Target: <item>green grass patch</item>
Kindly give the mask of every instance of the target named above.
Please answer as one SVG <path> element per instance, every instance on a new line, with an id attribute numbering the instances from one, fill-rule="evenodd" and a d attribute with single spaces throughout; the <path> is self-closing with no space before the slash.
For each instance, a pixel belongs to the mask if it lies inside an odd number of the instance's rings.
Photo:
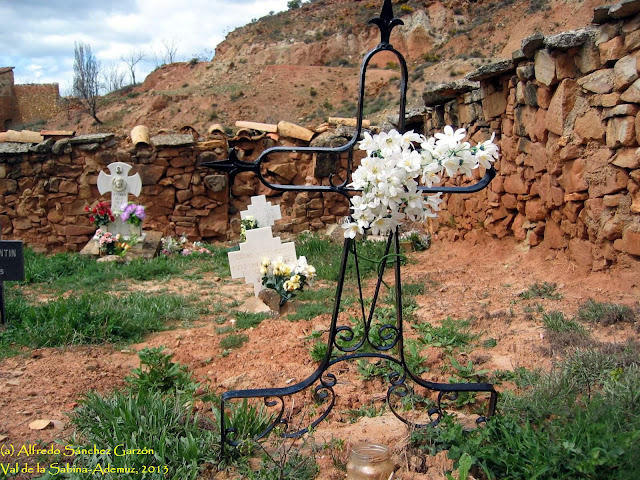
<path id="1" fill-rule="evenodd" d="M 563 298 L 561 293 L 557 292 L 557 284 L 553 283 L 545 282 L 540 283 L 536 282 L 528 289 L 523 292 L 519 294 L 520 297 L 527 300 L 537 298 L 559 300 Z"/>
<path id="2" fill-rule="evenodd" d="M 332 310 L 332 305 L 330 304 L 312 302 L 314 303 L 304 303 L 299 305 L 296 312 L 288 315 L 287 317 L 289 321 L 309 320 L 314 318 L 319 315 L 333 311 Z"/>
<path id="3" fill-rule="evenodd" d="M 104 395 L 91 391 L 81 400 L 80 405 L 71 415 L 71 422 L 77 431 L 69 443 L 75 449 L 91 449 L 95 444 L 110 453 L 79 454 L 72 461 L 74 468 L 83 470 L 82 475 L 72 474 L 69 478 L 91 478 L 97 475 L 104 479 L 113 480 L 124 478 L 161 478 L 175 480 L 196 479 L 203 464 L 218 462 L 220 442 L 219 429 L 212 420 L 194 413 L 191 406 L 198 385 L 184 366 L 171 361 L 170 355 L 164 354 L 162 347 L 146 349 L 140 352 L 141 368 L 134 371 L 123 390 Z M 137 454 L 122 454 L 122 448 L 140 450 Z M 113 472 L 104 470 L 109 465 L 114 468 L 123 470 Z"/>
<path id="4" fill-rule="evenodd" d="M 255 327 L 270 316 L 268 313 L 260 313 L 240 312 L 236 312 L 236 319 L 235 328 L 240 329 L 247 329 Z"/>
<path id="5" fill-rule="evenodd" d="M 160 256 L 149 260 L 135 259 L 125 264 L 107 263 L 97 263 L 93 258 L 75 253 L 64 253 L 53 255 L 45 255 L 33 252 L 30 248 L 25 249 L 25 280 L 21 284 L 46 284 L 46 289 L 51 291 L 86 290 L 93 290 L 97 284 L 106 285 L 110 283 L 132 281 L 167 280 L 172 277 L 187 277 L 208 272 L 213 272 L 221 276 L 230 275 L 226 252 L 224 248 L 208 246 L 212 254 L 194 254 L 186 256 Z"/>
<path id="6" fill-rule="evenodd" d="M 343 249 L 343 245 L 331 242 L 325 237 L 315 234 L 303 234 L 296 240 L 296 248 L 298 255 L 304 255 L 310 263 L 314 265 L 319 279 L 334 282 L 338 280 Z M 363 277 L 377 274 L 379 263 L 382 259 L 386 243 L 364 240 L 357 242 L 357 250 L 359 257 L 360 272 Z M 347 267 L 346 279 L 351 281 L 356 280 L 354 256 L 350 255 Z"/>
<path id="7" fill-rule="evenodd" d="M 295 298 L 301 301 L 312 301 L 319 302 L 328 300 L 332 300 L 335 296 L 336 291 L 335 287 L 323 287 L 317 288 L 309 288 L 297 294 Z"/>
<path id="8" fill-rule="evenodd" d="M 586 335 L 586 332 L 583 326 L 573 320 L 566 318 L 563 312 L 557 311 L 551 311 L 551 312 L 543 314 L 542 318 L 542 322 L 547 332 L 580 332 Z"/>
<path id="9" fill-rule="evenodd" d="M 630 307 L 618 304 L 597 302 L 591 299 L 581 305 L 577 314 L 577 319 L 584 322 L 599 324 L 605 326 L 622 323 L 633 323 L 636 318 L 636 312 Z"/>
<path id="10" fill-rule="evenodd" d="M 310 350 L 310 355 L 313 361 L 318 363 L 322 361 L 325 357 L 327 352 L 327 343 L 322 341 L 317 341 L 319 342 L 314 343 Z"/>
<path id="11" fill-rule="evenodd" d="M 637 352 L 632 362 L 620 363 L 620 356 L 589 349 L 574 351 L 551 372 L 530 378 L 531 386 L 519 394 L 507 392 L 502 396 L 498 414 L 490 419 L 484 426 L 468 431 L 452 416 L 446 415 L 438 427 L 415 430 L 412 436 L 413 446 L 433 454 L 448 449 L 448 456 L 457 463 L 465 453 L 471 456 L 473 465 L 471 471 L 476 478 L 501 479 L 533 478 L 550 480 L 587 479 L 634 479 L 637 475 L 637 459 L 640 453 L 640 370 Z M 514 378 L 520 374 L 514 371 Z"/>
<path id="12" fill-rule="evenodd" d="M 349 419 L 350 423 L 355 423 L 361 418 L 372 418 L 383 415 L 385 411 L 385 405 L 383 404 L 379 407 L 372 403 L 371 404 L 363 405 L 357 409 L 348 409 L 346 413 L 347 418 Z"/>
<path id="13" fill-rule="evenodd" d="M 219 345 L 222 349 L 229 350 L 239 348 L 250 339 L 246 334 L 231 334 L 226 337 L 220 340 Z"/>
<path id="14" fill-rule="evenodd" d="M 33 348 L 86 344 L 96 344 L 140 341 L 145 333 L 162 330 L 172 321 L 184 321 L 197 317 L 197 311 L 185 297 L 169 294 L 150 296 L 138 292 L 116 297 L 101 293 L 86 293 L 81 295 L 55 299 L 44 303 L 31 304 L 18 292 L 11 292 L 6 302 L 7 322 L 6 329 L 0 333 L 0 345 L 5 347 L 13 344 Z"/>
<path id="15" fill-rule="evenodd" d="M 450 352 L 456 349 L 463 349 L 467 347 L 479 337 L 479 335 L 471 332 L 471 326 L 474 319 L 466 319 L 456 320 L 448 317 L 443 320 L 441 325 L 437 327 L 428 323 L 420 324 L 413 324 L 412 327 L 420 334 L 419 341 L 426 345 L 442 348 Z"/>

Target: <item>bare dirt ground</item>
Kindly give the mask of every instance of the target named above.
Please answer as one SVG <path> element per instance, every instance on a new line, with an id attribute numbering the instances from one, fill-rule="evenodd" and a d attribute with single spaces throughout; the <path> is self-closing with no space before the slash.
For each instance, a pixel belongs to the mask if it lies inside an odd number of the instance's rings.
<path id="1" fill-rule="evenodd" d="M 474 365 L 491 370 L 510 370 L 518 367 L 550 369 L 556 355 L 545 337 L 538 311 L 562 310 L 570 318 L 587 299 L 637 306 L 640 294 L 637 268 L 618 266 L 607 272 L 582 274 L 560 253 L 539 248 L 528 252 L 511 240 L 498 241 L 487 238 L 475 245 L 462 242 L 450 243 L 436 240 L 430 250 L 411 253 L 411 261 L 403 270 L 403 282 L 408 283 L 425 282 L 428 287 L 416 299 L 419 306 L 414 321 L 438 324 L 447 316 L 458 319 L 474 317 L 473 331 L 481 335 L 478 347 L 468 354 Z M 189 366 L 199 381 L 205 382 L 216 392 L 239 388 L 284 386 L 303 379 L 316 368 L 308 353 L 312 342 L 304 338 L 315 330 L 327 330 L 331 311 L 327 305 L 327 313 L 312 319 L 292 322 L 285 318 L 273 318 L 248 331 L 249 341 L 226 356 L 222 356 L 217 329 L 221 326 L 210 318 L 203 318 L 191 328 L 172 330 L 150 335 L 145 342 L 120 350 L 110 346 L 34 350 L 0 362 L 0 443 L 29 444 L 67 438 L 72 433 L 67 416 L 83 393 L 93 389 L 103 393 L 119 387 L 132 368 L 138 365 L 137 351 L 144 347 L 164 345 L 174 353 L 174 359 Z M 382 406 L 387 386 L 380 381 L 364 381 L 357 375 L 355 365 L 344 363 L 338 372 L 337 403 L 328 420 L 320 424 L 314 435 L 314 442 L 329 442 L 332 438 L 343 439 L 347 445 L 365 440 L 387 443 L 397 452 L 396 461 L 402 465 L 410 460 L 401 457 L 408 435 L 407 428 L 390 413 L 349 423 L 347 411 L 371 403 Z M 628 338 L 638 338 L 632 326 L 590 328 L 591 338 L 602 341 L 623 343 Z M 225 279 L 215 285 L 208 298 L 216 298 L 216 293 L 244 301 L 252 296 L 252 286 Z M 517 296 L 536 282 L 555 282 L 562 300 L 544 299 L 525 300 Z M 442 478 L 447 462 L 443 455 L 430 459 L 428 474 L 402 473 L 398 478 Z M 426 379 L 447 382 L 448 375 L 439 369 L 443 355 L 428 350 Z M 342 478 L 340 472 L 333 468 L 331 458 L 321 453 L 317 456 L 321 470 L 319 479 Z M 37 419 L 52 419 L 53 426 L 43 430 L 31 430 L 28 424 Z M 173 288 L 184 294 L 198 289 L 198 283 L 174 283 Z M 482 341 L 491 338 L 497 341 L 495 348 L 482 348 Z M 145 290 L 152 292 L 153 285 L 144 285 Z M 227 324 L 233 321 L 233 315 L 228 315 Z"/>

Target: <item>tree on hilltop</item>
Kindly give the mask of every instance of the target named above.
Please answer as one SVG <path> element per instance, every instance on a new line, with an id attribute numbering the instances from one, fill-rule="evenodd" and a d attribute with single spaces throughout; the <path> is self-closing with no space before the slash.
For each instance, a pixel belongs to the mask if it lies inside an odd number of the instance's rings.
<path id="1" fill-rule="evenodd" d="M 136 85 L 135 71 L 135 67 L 140 61 L 144 59 L 146 53 L 142 50 L 131 49 L 127 54 L 120 57 L 121 61 L 122 61 L 129 67 L 131 78 L 131 84 Z"/>
<path id="2" fill-rule="evenodd" d="M 97 102 L 100 90 L 100 64 L 92 53 L 90 45 L 82 42 L 74 43 L 74 53 L 75 57 L 74 66 L 73 89 L 74 95 L 82 100 L 87 108 L 87 112 L 92 116 L 97 123 L 102 124 L 102 121 L 97 118 Z"/>

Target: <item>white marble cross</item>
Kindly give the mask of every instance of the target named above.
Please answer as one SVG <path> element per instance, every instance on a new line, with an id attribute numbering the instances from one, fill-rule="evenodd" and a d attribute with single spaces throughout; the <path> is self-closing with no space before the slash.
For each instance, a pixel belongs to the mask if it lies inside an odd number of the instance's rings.
<path id="1" fill-rule="evenodd" d="M 270 227 L 274 225 L 275 221 L 282 218 L 279 205 L 271 205 L 271 203 L 266 201 L 266 195 L 260 195 L 251 197 L 251 203 L 247 208 L 247 210 L 241 212 L 241 219 L 245 219 L 247 216 L 251 216 L 256 220 L 258 227 Z"/>
<path id="2" fill-rule="evenodd" d="M 128 173 L 132 166 L 122 162 L 114 162 L 107 166 L 112 175 L 108 175 L 101 171 L 98 176 L 97 185 L 100 195 L 111 191 L 111 208 L 114 213 L 122 211 L 122 205 L 128 203 L 128 194 L 130 193 L 137 197 L 140 195 L 142 184 L 139 173 L 128 177 Z"/>
<path id="3" fill-rule="evenodd" d="M 280 237 L 273 237 L 272 232 L 270 227 L 246 230 L 246 242 L 240 243 L 240 250 L 228 253 L 232 279 L 245 277 L 245 283 L 254 285 L 254 291 L 256 298 L 262 287 L 262 276 L 259 271 L 263 257 L 273 260 L 281 256 L 284 262 L 291 265 L 295 264 L 297 260 L 294 242 L 281 243 Z"/>

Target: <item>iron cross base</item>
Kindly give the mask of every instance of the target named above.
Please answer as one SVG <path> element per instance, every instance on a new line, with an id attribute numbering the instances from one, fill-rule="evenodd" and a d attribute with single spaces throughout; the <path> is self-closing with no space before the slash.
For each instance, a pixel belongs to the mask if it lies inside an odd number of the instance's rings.
<path id="1" fill-rule="evenodd" d="M 274 409 L 268 424 L 252 440 L 257 441 L 266 437 L 277 427 L 281 436 L 289 438 L 300 437 L 308 432 L 328 416 L 336 403 L 336 393 L 334 389 L 338 382 L 337 376 L 327 370 L 339 363 L 350 360 L 368 358 L 383 360 L 389 363 L 388 386 L 386 394 L 387 404 L 392 412 L 399 420 L 412 427 L 419 428 L 439 424 L 444 412 L 443 400 L 455 400 L 457 395 L 483 393 L 488 394 L 487 416 L 492 416 L 495 412 L 498 394 L 492 385 L 487 383 L 441 383 L 424 380 L 409 369 L 405 358 L 402 310 L 402 292 L 400 266 L 402 259 L 399 248 L 399 236 L 397 230 L 389 235 L 370 307 L 366 310 L 356 245 L 353 239 L 345 239 L 328 340 L 326 354 L 316 370 L 306 379 L 289 387 L 237 390 L 227 391 L 221 397 L 221 454 L 224 458 L 226 445 L 236 447 L 245 439 L 239 438 L 236 429 L 226 421 L 225 408 L 230 401 L 254 398 L 263 398 L 265 407 Z M 351 268 L 355 268 L 358 290 L 361 321 L 360 326 L 338 325 L 343 291 L 350 257 L 354 259 Z M 396 322 L 392 324 L 373 324 L 375 307 L 378 301 L 386 267 L 390 264 L 394 267 Z M 412 398 L 413 388 L 407 384 L 407 380 L 438 394 L 433 406 L 426 409 L 428 421 L 418 422 L 405 417 L 406 412 L 396 407 L 396 402 Z M 287 399 L 298 393 L 311 388 L 316 414 L 303 428 L 304 418 L 291 428 L 294 423 L 287 413 Z M 485 421 L 485 415 L 477 417 L 477 422 Z M 294 411 L 293 404 L 288 407 Z"/>

